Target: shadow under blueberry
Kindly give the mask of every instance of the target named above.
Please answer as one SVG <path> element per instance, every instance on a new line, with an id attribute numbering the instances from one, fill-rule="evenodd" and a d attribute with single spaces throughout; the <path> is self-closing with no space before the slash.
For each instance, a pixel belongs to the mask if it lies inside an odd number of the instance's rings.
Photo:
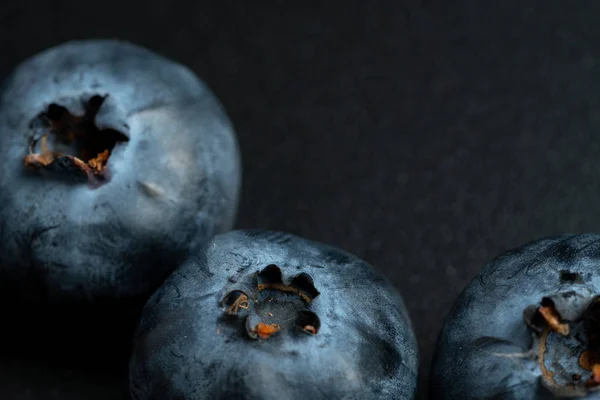
<path id="1" fill-rule="evenodd" d="M 33 398 L 44 398 L 44 392 L 51 393 L 52 390 L 77 394 L 83 398 L 96 398 L 87 392 L 84 382 L 100 381 L 106 393 L 103 397 L 98 393 L 92 394 L 98 398 L 128 399 L 128 362 L 132 346 L 132 337 L 144 302 L 139 299 L 134 301 L 89 305 L 66 304 L 41 306 L 31 304 L 12 309 L 4 298 L 4 306 L 0 307 L 3 328 L 0 333 L 0 370 L 4 380 L 13 377 L 4 387 L 14 387 L 15 391 L 20 390 L 33 391 Z"/>

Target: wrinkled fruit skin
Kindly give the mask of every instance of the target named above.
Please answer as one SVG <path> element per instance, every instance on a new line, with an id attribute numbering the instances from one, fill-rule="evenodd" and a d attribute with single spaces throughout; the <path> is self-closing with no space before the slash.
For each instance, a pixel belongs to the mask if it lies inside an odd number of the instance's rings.
<path id="1" fill-rule="evenodd" d="M 229 230 L 234 222 L 240 183 L 240 163 L 238 147 L 231 124 L 214 95 L 190 70 L 145 49 L 126 42 L 106 40 L 72 41 L 44 51 L 23 62 L 5 81 L 0 97 L 0 279 L 4 284 L 3 293 L 16 285 L 19 295 L 27 300 L 59 301 L 71 299 L 103 300 L 136 296 L 153 290 L 186 253 L 194 238 L 202 242 L 217 233 Z M 127 136 L 130 141 L 116 145 L 109 159 L 110 181 L 95 189 L 83 184 L 52 179 L 35 172 L 27 171 L 23 162 L 33 130 L 30 122 L 51 104 L 60 105 L 76 116 L 84 113 L 83 104 L 95 95 L 107 96 L 94 120 L 98 127 L 115 129 Z"/>
<path id="2" fill-rule="evenodd" d="M 430 396 L 435 399 L 557 399 L 542 382 L 537 349 L 527 355 L 532 346 L 534 335 L 524 322 L 523 312 L 529 305 L 538 304 L 543 297 L 554 299 L 560 303 L 563 310 L 567 310 L 578 301 L 600 294 L 600 235 L 595 234 L 567 235 L 539 240 L 509 251 L 488 264 L 479 275 L 463 291 L 448 316 L 439 338 L 430 376 Z M 585 399 L 600 399 L 600 391 L 586 394 Z M 557 369 L 553 360 L 547 359 L 549 368 Z M 573 358 L 575 368 L 579 353 L 568 356 Z M 563 352 L 568 355 L 569 349 L 564 347 Z"/>
<path id="3" fill-rule="evenodd" d="M 258 230 L 254 231 L 236 231 L 217 236 L 172 274 L 146 305 L 136 337 L 130 368 L 130 390 L 134 400 L 165 399 L 237 399 L 252 400 L 299 399 L 413 399 L 415 394 L 418 361 L 417 346 L 406 309 L 398 292 L 370 266 L 356 257 L 331 247 L 287 234 Z M 320 317 L 320 329 L 314 336 L 299 329 L 283 329 L 265 340 L 249 338 L 242 315 L 225 315 L 220 302 L 233 290 L 245 290 L 249 294 L 251 307 L 243 311 L 252 316 L 252 307 L 264 306 L 281 300 L 281 292 L 253 292 L 257 272 L 272 264 L 279 266 L 285 283 L 300 273 L 310 274 L 319 293 L 305 308 Z"/>

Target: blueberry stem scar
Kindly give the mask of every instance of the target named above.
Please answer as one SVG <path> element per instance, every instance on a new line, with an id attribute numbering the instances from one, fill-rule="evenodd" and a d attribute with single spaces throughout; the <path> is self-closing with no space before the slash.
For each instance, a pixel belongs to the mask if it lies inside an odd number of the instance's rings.
<path id="1" fill-rule="evenodd" d="M 80 117 L 73 115 L 65 108 L 55 104 L 51 104 L 46 111 L 39 114 L 31 123 L 32 128 L 43 126 L 46 132 L 39 138 L 32 137 L 29 144 L 29 153 L 24 158 L 24 166 L 35 170 L 45 169 L 60 175 L 71 175 L 76 174 L 83 177 L 90 183 L 106 182 L 109 178 L 107 163 L 113 149 L 118 142 L 126 142 L 129 138 L 124 134 L 112 129 L 97 129 L 94 120 L 105 98 L 101 96 L 92 96 L 85 105 L 85 114 Z M 38 142 L 40 143 L 40 151 L 35 153 L 35 148 Z M 52 138 L 52 146 L 48 143 Z"/>
<path id="2" fill-rule="evenodd" d="M 315 326 L 307 325 L 303 327 L 303 330 L 308 333 L 315 334 L 317 333 Z"/>
<path id="3" fill-rule="evenodd" d="M 542 306 L 538 308 L 538 312 L 542 315 L 548 324 L 551 329 L 561 335 L 565 336 L 569 335 L 569 325 L 565 323 L 560 323 L 560 316 L 555 308 L 551 306 Z"/>
<path id="4" fill-rule="evenodd" d="M 568 321 L 563 319 L 553 300 L 549 298 L 544 298 L 533 314 L 525 318 L 525 322 L 537 335 L 534 345 L 537 349 L 537 362 L 540 370 L 543 383 L 554 394 L 558 396 L 583 396 L 590 391 L 600 389 L 600 326 L 597 320 L 599 309 L 598 298 L 594 298 L 585 306 L 585 310 L 576 314 L 570 313 L 571 317 Z M 572 359 L 575 354 L 579 354 L 578 358 Z M 566 312 L 568 308 L 562 308 Z"/>
<path id="5" fill-rule="evenodd" d="M 224 314 L 232 316 L 238 315 L 240 309 L 248 310 L 248 314 L 245 319 L 246 331 L 249 337 L 253 339 L 267 339 L 284 328 L 297 328 L 310 335 L 316 335 L 320 328 L 320 320 L 317 314 L 307 308 L 315 297 L 319 296 L 320 292 L 315 288 L 313 278 L 305 273 L 301 273 L 292 278 L 289 284 L 284 284 L 282 270 L 274 264 L 270 264 L 254 275 L 255 280 L 253 287 L 259 292 L 250 297 L 240 290 L 230 291 L 223 299 L 221 304 L 225 306 Z M 264 301 L 259 300 L 259 293 L 269 290 L 296 295 L 290 296 L 273 294 Z M 264 320 L 278 321 L 265 324 Z"/>
<path id="6" fill-rule="evenodd" d="M 301 299 L 307 303 L 309 303 L 313 300 L 309 296 L 298 289 L 281 283 L 267 283 L 265 284 L 258 284 L 258 290 L 261 291 L 269 289 L 273 290 L 277 290 L 283 292 L 289 292 L 298 295 Z"/>
<path id="7" fill-rule="evenodd" d="M 249 304 L 247 295 L 241 292 L 240 291 L 238 296 L 233 302 L 224 312 L 228 315 L 236 315 L 239 311 L 239 309 L 247 309 L 249 308 Z M 233 292 L 229 297 L 234 296 Z"/>
<path id="8" fill-rule="evenodd" d="M 546 379 L 553 385 L 557 385 L 554 379 L 554 373 L 548 370 L 545 365 L 545 357 L 547 341 L 548 335 L 551 329 L 549 326 L 544 331 L 540 340 L 538 351 L 538 361 L 542 375 Z"/>
<path id="9" fill-rule="evenodd" d="M 587 384 L 589 385 L 587 386 L 595 386 L 600 384 L 600 364 L 595 364 L 592 368 L 592 376 L 590 380 Z"/>
<path id="10" fill-rule="evenodd" d="M 283 292 L 289 292 L 298 295 L 301 299 L 307 303 L 309 303 L 321 293 L 315 288 L 313 279 L 308 273 L 301 273 L 297 275 L 291 280 L 290 284 L 284 284 L 282 278 L 282 273 L 280 268 L 276 265 L 270 264 L 262 270 L 258 272 L 256 276 L 257 282 L 257 288 L 259 292 L 267 289 L 276 290 Z"/>
<path id="11" fill-rule="evenodd" d="M 281 329 L 280 325 L 274 323 L 272 324 L 266 324 L 260 321 L 251 331 L 251 333 L 256 334 L 260 340 L 261 339 L 265 340 Z"/>

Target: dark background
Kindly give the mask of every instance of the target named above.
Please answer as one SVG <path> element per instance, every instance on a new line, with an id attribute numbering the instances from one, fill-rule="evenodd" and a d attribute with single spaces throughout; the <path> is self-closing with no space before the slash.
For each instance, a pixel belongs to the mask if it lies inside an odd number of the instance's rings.
<path id="1" fill-rule="evenodd" d="M 562 1 L 505 0 L 501 2 L 455 1 L 450 0 L 303 2 L 295 7 L 285 1 L 187 1 L 150 0 L 136 4 L 123 1 L 7 1 L 0 4 L 1 71 L 45 48 L 70 39 L 101 37 L 130 39 L 189 66 L 205 80 L 222 101 L 236 128 L 243 153 L 244 183 L 238 226 L 288 231 L 349 250 L 380 268 L 395 282 L 403 294 L 414 323 L 421 354 L 421 399 L 427 398 L 425 384 L 433 346 L 444 318 L 458 293 L 488 260 L 507 249 L 539 237 L 562 232 L 594 231 L 600 222 L 600 156 L 600 87 L 600 29 L 600 3 L 594 0 Z M 55 363 L 4 361 L 0 367 L 0 398 L 11 399 L 118 399 L 125 377 L 109 369 L 86 374 L 81 365 L 58 368 Z"/>

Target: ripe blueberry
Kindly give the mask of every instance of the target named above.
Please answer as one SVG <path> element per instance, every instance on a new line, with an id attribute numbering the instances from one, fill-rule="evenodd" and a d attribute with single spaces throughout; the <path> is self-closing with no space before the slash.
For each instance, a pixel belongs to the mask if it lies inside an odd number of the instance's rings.
<path id="1" fill-rule="evenodd" d="M 130 390 L 134 400 L 165 399 L 365 399 L 412 399 L 415 393 L 417 369 L 417 347 L 407 312 L 399 293 L 369 265 L 354 256 L 331 247 L 287 234 L 265 231 L 234 231 L 214 238 L 172 274 L 146 305 L 136 337 L 130 368 Z"/>
<path id="2" fill-rule="evenodd" d="M 73 299 L 103 300 L 141 295 L 155 287 L 185 255 L 193 237 L 200 241 L 231 228 L 237 207 L 240 179 L 240 164 L 238 148 L 231 124 L 214 95 L 190 70 L 145 49 L 126 42 L 106 40 L 72 41 L 44 51 L 23 62 L 7 79 L 0 94 L 0 275 L 3 294 L 18 286 L 18 295 L 29 300 L 59 301 Z"/>
<path id="3" fill-rule="evenodd" d="M 573 397 L 600 399 L 600 234 L 581 234 L 542 239 L 510 251 L 491 262 L 465 289 L 449 314 L 439 338 L 430 378 L 430 390 L 433 399 L 543 399 Z"/>

